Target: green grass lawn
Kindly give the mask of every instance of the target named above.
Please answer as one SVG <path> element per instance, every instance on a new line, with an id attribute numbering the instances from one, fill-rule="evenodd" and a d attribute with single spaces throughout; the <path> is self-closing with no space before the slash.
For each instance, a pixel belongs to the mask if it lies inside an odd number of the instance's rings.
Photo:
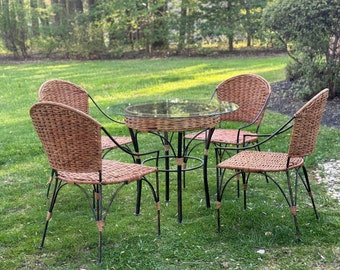
<path id="1" fill-rule="evenodd" d="M 205 204 L 201 170 L 186 173 L 187 185 L 183 195 L 183 224 L 177 224 L 176 183 L 173 174 L 171 185 L 171 203 L 164 204 L 164 185 L 161 181 L 162 238 L 156 235 L 156 213 L 151 194 L 144 186 L 141 216 L 134 216 L 136 186 L 132 184 L 125 187 L 118 196 L 109 214 L 104 231 L 103 265 L 96 265 L 97 247 L 97 227 L 80 190 L 71 186 L 63 189 L 59 196 L 49 228 L 44 249 L 38 249 L 42 235 L 48 203 L 45 197 L 50 170 L 47 160 L 30 120 L 29 109 L 37 100 L 38 87 L 48 79 L 57 78 L 71 81 L 84 87 L 103 108 L 116 104 L 137 99 L 164 98 L 207 98 L 219 82 L 234 75 L 244 73 L 255 73 L 261 75 L 271 82 L 284 80 L 284 68 L 289 59 L 283 55 L 277 57 L 204 59 L 200 58 L 111 61 L 13 63 L 0 64 L 1 97 L 0 102 L 0 165 L 0 184 L 0 269 L 340 269 L 340 215 L 338 202 L 327 195 L 325 186 L 316 183 L 311 172 L 310 176 L 320 220 L 315 220 L 309 198 L 301 187 L 298 218 L 302 237 L 302 243 L 296 243 L 293 220 L 282 196 L 276 187 L 255 175 L 251 178 L 248 196 L 248 211 L 243 211 L 242 199 L 237 199 L 235 185 L 231 185 L 224 197 L 222 209 L 222 233 L 216 233 L 215 186 L 215 175 L 213 150 L 209 162 L 209 176 L 212 207 L 207 209 Z M 321 162 L 340 158 L 340 131 L 322 126 L 315 153 L 308 158 L 306 163 L 310 172 Z M 288 117 L 268 111 L 263 121 L 262 132 L 269 132 L 280 126 Z M 125 126 L 111 123 L 102 117 L 92 106 L 91 114 L 115 135 L 129 135 Z M 158 148 L 159 142 L 145 133 L 141 138 L 144 150 Z M 268 145 L 270 150 L 286 150 L 287 136 Z M 110 158 L 122 158 L 117 150 L 110 154 Z M 108 192 L 111 187 L 104 187 L 104 192 Z M 280 180 L 284 184 L 285 179 L 283 174 Z"/>

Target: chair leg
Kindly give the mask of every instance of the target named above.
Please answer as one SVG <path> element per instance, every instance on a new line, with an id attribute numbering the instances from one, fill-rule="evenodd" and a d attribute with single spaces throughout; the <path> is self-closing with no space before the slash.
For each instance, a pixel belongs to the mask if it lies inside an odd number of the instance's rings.
<path id="1" fill-rule="evenodd" d="M 217 232 L 220 233 L 221 231 L 221 223 L 220 218 L 221 220 L 220 216 L 220 213 L 221 201 L 217 201 Z"/>
<path id="2" fill-rule="evenodd" d="M 241 172 L 242 177 L 243 191 L 244 206 L 244 210 L 246 210 L 247 206 L 247 193 L 246 195 L 248 185 L 247 182 L 248 184 L 248 179 L 250 174 L 247 175 L 247 176 L 246 178 L 246 173 L 245 172 Z"/>
<path id="3" fill-rule="evenodd" d="M 239 199 L 240 195 L 240 182 L 239 175 L 237 175 L 237 180 L 236 178 L 237 184 L 237 196 Z"/>
<path id="4" fill-rule="evenodd" d="M 160 208 L 159 183 L 159 175 L 157 171 L 156 173 L 156 177 L 155 186 L 151 184 L 147 178 L 145 177 L 144 177 L 139 181 L 137 182 L 141 182 L 143 181 L 148 184 L 148 185 L 150 188 L 153 195 L 156 207 L 157 213 L 157 220 L 158 236 L 161 236 L 161 223 L 160 218 L 161 220 L 160 212 Z M 116 193 L 118 191 L 117 189 Z"/>
<path id="5" fill-rule="evenodd" d="M 222 186 L 224 174 L 225 170 L 224 170 L 221 168 L 216 168 L 216 175 L 217 197 L 216 207 L 217 211 L 217 232 L 220 233 L 221 231 L 221 212 L 220 214 L 221 203 L 223 195 L 223 186 Z"/>
<path id="6" fill-rule="evenodd" d="M 318 220 L 319 218 L 316 208 L 313 196 L 313 193 L 312 193 L 310 185 L 308 176 L 307 171 L 304 165 L 303 167 L 302 167 L 305 178 L 305 186 L 310 198 L 311 198 L 311 200 L 314 211 L 316 219 Z"/>
<path id="7" fill-rule="evenodd" d="M 155 186 L 154 196 L 156 205 L 157 213 L 157 219 L 158 227 L 157 225 L 158 231 L 158 236 L 161 236 L 161 222 L 160 207 L 160 203 L 159 180 L 159 175 L 157 171 L 156 175 L 156 179 L 155 183 L 156 187 Z"/>
<path id="8" fill-rule="evenodd" d="M 48 183 L 48 185 L 46 195 L 47 200 L 49 198 L 49 194 L 52 182 L 54 177 L 55 172 L 52 168 L 50 177 Z"/>
<path id="9" fill-rule="evenodd" d="M 300 237 L 300 233 L 298 225 L 297 216 L 297 205 L 296 207 L 297 195 L 297 176 L 296 174 L 295 185 L 295 189 L 293 193 L 293 191 L 290 178 L 289 171 L 286 172 L 288 188 L 289 192 L 290 200 L 290 210 L 293 217 L 296 231 L 297 242 L 299 242 L 301 241 Z"/>
<path id="10" fill-rule="evenodd" d="M 62 182 L 57 179 L 55 179 L 55 185 L 53 190 L 53 194 L 51 199 L 49 209 L 46 217 L 46 221 L 44 230 L 40 246 L 38 247 L 41 249 L 43 248 L 46 235 L 48 227 L 49 221 L 51 219 L 52 215 L 53 208 L 54 208 L 58 193 L 61 187 L 62 187 L 61 183 Z M 54 174 L 53 172 L 52 176 Z"/>
<path id="11" fill-rule="evenodd" d="M 137 181 L 136 186 L 137 184 L 137 190 L 136 203 L 136 207 L 135 214 L 136 216 L 140 215 L 141 200 L 142 192 L 142 181 Z"/>
<path id="12" fill-rule="evenodd" d="M 98 231 L 98 257 L 97 264 L 101 264 L 102 260 L 102 234 L 105 223 L 102 216 L 102 185 L 94 185 L 95 189 L 96 207 L 96 220 Z"/>
<path id="13" fill-rule="evenodd" d="M 208 175 L 207 171 L 208 163 L 208 149 L 205 149 L 204 156 L 203 173 L 203 178 L 205 194 L 206 202 L 206 207 L 209 208 L 210 208 L 210 196 L 208 180 Z"/>

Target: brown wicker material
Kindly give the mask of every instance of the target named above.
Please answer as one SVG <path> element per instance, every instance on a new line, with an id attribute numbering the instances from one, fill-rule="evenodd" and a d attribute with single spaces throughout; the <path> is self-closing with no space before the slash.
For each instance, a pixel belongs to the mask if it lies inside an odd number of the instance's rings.
<path id="1" fill-rule="evenodd" d="M 82 173 L 76 172 L 76 173 L 64 171 L 59 171 L 58 178 L 72 184 L 72 183 L 87 184 L 99 184 L 104 185 L 124 183 L 129 183 L 133 181 L 141 180 L 143 176 L 157 171 L 156 167 L 150 167 L 142 165 L 131 163 L 127 163 L 110 160 L 102 160 L 102 179 L 99 183 L 98 172 L 94 172 Z"/>
<path id="2" fill-rule="evenodd" d="M 180 118 L 182 117 L 176 118 L 162 118 L 142 117 L 126 116 L 125 121 L 126 125 L 130 128 L 145 132 L 153 131 L 166 132 L 179 132 L 196 130 L 209 128 L 213 128 L 219 123 L 220 115 L 214 115 L 212 116 L 202 116 L 186 118 L 186 117 Z"/>
<path id="3" fill-rule="evenodd" d="M 244 192 L 244 196 L 246 196 L 246 188 L 248 184 L 248 177 L 243 173 L 261 173 L 268 177 L 274 181 L 268 172 L 287 172 L 287 180 L 290 199 L 286 196 L 281 188 L 280 189 L 287 201 L 290 207 L 294 218 L 298 240 L 300 239 L 300 234 L 298 228 L 296 216 L 296 194 L 291 190 L 297 190 L 292 188 L 288 170 L 296 169 L 297 173 L 296 177 L 300 178 L 303 182 L 306 189 L 311 198 L 316 217 L 318 218 L 309 183 L 307 172 L 304 166 L 304 157 L 312 154 L 315 148 L 319 127 L 328 96 L 328 89 L 324 89 L 297 111 L 293 118 L 289 121 L 275 133 L 270 136 L 272 138 L 286 130 L 285 127 L 290 125 L 293 122 L 290 144 L 287 153 L 283 153 L 245 150 L 238 153 L 230 158 L 225 160 L 217 165 L 218 168 L 223 169 L 235 170 L 238 172 L 228 180 L 222 188 L 222 184 L 223 178 L 217 175 L 219 183 L 218 194 L 218 208 L 219 208 L 224 190 L 230 179 L 241 173 L 243 177 L 243 183 L 245 187 Z M 303 169 L 304 179 L 300 173 L 299 168 Z M 218 221 L 218 229 L 220 229 L 219 220 Z M 278 186 L 278 181 L 276 183 Z"/>
<path id="4" fill-rule="evenodd" d="M 82 111 L 87 114 L 89 114 L 89 94 L 81 87 L 71 82 L 57 79 L 53 79 L 47 81 L 42 84 L 39 90 L 39 101 L 50 101 L 55 102 L 62 103 Z M 102 150 L 114 149 L 118 147 L 110 138 L 103 136 L 102 143 Z M 129 137 L 116 136 L 114 138 L 119 145 L 124 145 L 132 142 L 131 138 Z"/>
<path id="5" fill-rule="evenodd" d="M 244 75 L 239 75 L 226 80 L 219 84 L 216 89 L 216 95 L 219 100 L 232 102 L 238 104 L 239 108 L 235 112 L 221 116 L 221 120 L 225 121 L 243 122 L 252 123 L 254 120 L 256 125 L 259 125 L 264 115 L 264 107 L 266 104 L 271 92 L 271 87 L 267 80 L 258 75 L 250 74 L 242 74 Z"/>
<path id="6" fill-rule="evenodd" d="M 42 240 L 41 247 L 43 246 L 49 220 L 58 194 L 64 183 L 72 184 L 78 186 L 85 184 L 90 185 L 93 189 L 93 203 L 92 210 L 98 226 L 99 234 L 98 262 L 101 263 L 102 235 L 102 230 L 108 210 L 117 192 L 113 192 L 107 208 L 104 213 L 102 207 L 102 186 L 112 184 L 120 184 L 122 186 L 133 181 L 146 180 L 145 176 L 154 173 L 156 176 L 156 189 L 147 181 L 152 190 L 157 208 L 158 218 L 158 234 L 160 232 L 159 194 L 158 187 L 158 168 L 132 163 L 127 163 L 102 159 L 101 136 L 102 131 L 107 132 L 98 122 L 85 113 L 66 105 L 59 103 L 43 101 L 35 104 L 30 111 L 32 121 L 46 153 L 52 170 L 55 181 L 55 186 L 49 210 L 47 217 L 45 229 Z M 87 194 L 86 188 L 81 189 Z M 90 199 L 90 195 L 85 196 Z"/>
<path id="7" fill-rule="evenodd" d="M 288 170 L 302 166 L 304 161 L 302 157 L 296 157 L 289 160 L 289 166 L 287 167 L 288 154 L 286 153 L 265 152 L 261 151 L 253 151 L 245 150 L 218 164 L 218 168 L 225 168 L 244 171 L 257 173 L 262 172 L 280 172 Z"/>
<path id="8" fill-rule="evenodd" d="M 215 144 L 226 144 L 241 145 L 245 143 L 254 142 L 258 140 L 256 133 L 263 118 L 265 110 L 271 91 L 270 84 L 265 79 L 260 76 L 252 74 L 244 74 L 233 77 L 222 82 L 218 85 L 215 91 L 218 100 L 232 102 L 239 106 L 238 110 L 231 113 L 223 114 L 220 117 L 221 122 L 237 122 L 250 124 L 250 127 L 255 126 L 255 132 L 243 130 L 243 127 L 237 130 L 223 129 L 216 129 L 210 141 Z M 193 134 L 187 134 L 185 138 L 190 139 L 205 140 L 205 134 L 198 135 L 195 133 Z M 248 141 L 244 141 L 244 134 L 250 134 L 255 135 L 246 137 Z"/>

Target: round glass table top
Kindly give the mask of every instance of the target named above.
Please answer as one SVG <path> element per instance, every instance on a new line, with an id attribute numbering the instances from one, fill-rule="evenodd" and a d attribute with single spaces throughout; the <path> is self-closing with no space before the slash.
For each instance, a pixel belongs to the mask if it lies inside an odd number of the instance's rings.
<path id="1" fill-rule="evenodd" d="M 234 103 L 230 102 L 222 102 L 215 100 L 192 100 L 170 99 L 163 99 L 165 100 L 160 100 L 142 101 L 138 102 L 113 105 L 108 108 L 108 112 L 129 117 L 154 118 L 187 118 L 218 115 L 231 112 L 237 110 L 238 106 Z"/>

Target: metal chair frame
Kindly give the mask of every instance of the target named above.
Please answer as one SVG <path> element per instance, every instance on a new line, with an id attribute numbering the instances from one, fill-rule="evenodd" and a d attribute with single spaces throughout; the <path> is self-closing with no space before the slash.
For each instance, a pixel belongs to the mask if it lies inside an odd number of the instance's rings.
<path id="1" fill-rule="evenodd" d="M 289 207 L 293 217 L 296 231 L 297 241 L 301 241 L 297 218 L 297 194 L 298 180 L 300 179 L 308 194 L 311 200 L 316 219 L 319 219 L 316 208 L 306 168 L 304 164 L 304 158 L 314 152 L 318 130 L 327 99 L 329 90 L 324 89 L 307 103 L 290 119 L 272 134 L 257 134 L 257 138 L 263 138 L 257 144 L 249 146 L 244 145 L 238 148 L 224 147 L 215 147 L 216 161 L 221 150 L 236 150 L 240 151 L 236 155 L 221 162 L 216 164 L 217 200 L 217 231 L 221 232 L 221 222 L 220 211 L 222 199 L 227 186 L 232 179 L 241 175 L 243 187 L 243 199 L 244 209 L 247 209 L 247 199 L 246 195 L 250 174 L 255 173 L 261 174 L 272 181 L 277 186 L 284 197 Z M 289 148 L 287 153 L 264 152 L 254 151 L 252 149 L 264 144 L 288 131 L 292 132 Z M 284 190 L 279 183 L 270 173 L 286 172 L 288 195 Z M 225 180 L 225 173 L 227 169 L 237 171 L 230 177 Z M 293 169 L 295 172 L 295 178 L 293 185 L 290 173 Z M 285 161 L 285 166 L 278 166 Z M 273 164 L 266 163 L 270 159 Z"/>
<path id="2" fill-rule="evenodd" d="M 54 181 L 53 193 L 51 197 L 44 230 L 40 246 L 41 249 L 44 245 L 47 230 L 58 195 L 61 189 L 68 184 L 74 185 L 80 188 L 84 193 L 97 224 L 98 230 L 98 264 L 102 263 L 102 233 L 109 210 L 118 192 L 127 184 L 134 181 L 143 181 L 147 183 L 151 190 L 157 208 L 158 235 L 160 235 L 160 213 L 159 190 L 158 164 L 159 150 L 142 153 L 133 153 L 129 148 L 118 144 L 108 131 L 95 120 L 85 113 L 66 105 L 53 102 L 39 102 L 32 106 L 30 113 L 32 121 L 46 153 L 52 170 L 51 176 Z M 102 132 L 112 140 L 120 150 L 132 157 L 135 163 L 127 163 L 102 159 L 101 150 L 101 134 Z M 118 185 L 117 189 L 113 191 L 106 207 L 103 208 L 103 201 L 102 190 L 104 185 L 110 185 L 112 184 Z M 140 158 L 151 155 L 155 157 L 155 167 L 146 166 L 136 163 L 141 163 Z M 155 187 L 145 176 L 155 172 Z M 80 135 L 84 135 L 84 142 L 75 143 Z M 92 186 L 93 197 L 85 187 L 85 186 Z"/>
<path id="3" fill-rule="evenodd" d="M 227 101 L 236 103 L 240 107 L 234 112 L 222 115 L 219 126 L 215 130 L 211 138 L 211 142 L 215 147 L 215 149 L 219 149 L 218 155 L 215 155 L 217 162 L 221 162 L 225 155 L 231 156 L 240 151 L 239 147 L 245 144 L 255 144 L 258 140 L 257 133 L 258 133 L 271 93 L 271 87 L 268 81 L 259 75 L 251 74 L 241 74 L 227 79 L 218 84 L 211 96 L 211 99 L 216 98 L 221 101 Z M 207 134 L 205 133 L 193 133 L 185 136 L 186 139 L 191 139 L 201 141 L 205 141 Z M 222 123 L 228 123 L 231 122 L 235 122 L 241 125 L 236 129 L 226 129 L 222 127 Z M 237 194 L 240 196 L 239 180 L 237 180 Z M 227 145 L 235 145 L 235 148 L 222 148 Z M 205 149 L 206 154 L 209 149 Z M 258 146 L 257 150 L 261 150 Z M 198 142 L 197 146 L 201 144 Z"/>

